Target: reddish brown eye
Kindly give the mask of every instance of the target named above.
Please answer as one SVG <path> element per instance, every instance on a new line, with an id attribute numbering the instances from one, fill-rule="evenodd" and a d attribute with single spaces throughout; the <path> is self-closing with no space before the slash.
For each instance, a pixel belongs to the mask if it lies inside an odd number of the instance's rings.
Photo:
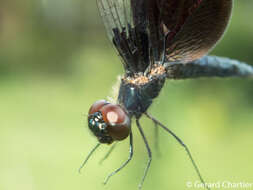
<path id="1" fill-rule="evenodd" d="M 88 113 L 90 114 L 88 115 L 93 114 L 95 114 L 93 113 L 100 111 L 98 110 L 104 106 L 104 105 L 108 104 L 108 102 L 104 100 L 98 100 L 100 101 L 96 101 L 90 108 Z"/>
<path id="2" fill-rule="evenodd" d="M 124 110 L 118 105 L 110 104 L 106 104 L 108 105 L 103 106 L 100 110 L 103 116 L 103 120 L 108 124 L 108 129 L 107 127 L 108 133 L 114 140 L 122 140 L 128 137 L 130 130 L 130 120 L 128 116 Z"/>
<path id="3" fill-rule="evenodd" d="M 109 124 L 120 124 L 124 122 L 126 118 L 126 114 L 123 110 L 119 105 L 112 104 L 108 104 L 104 106 L 100 109 L 100 110 L 103 116 L 104 121 Z"/>
<path id="4" fill-rule="evenodd" d="M 110 144 L 114 141 L 121 140 L 127 138 L 130 132 L 130 125 L 131 127 L 130 119 L 126 112 L 118 105 L 112 104 L 104 100 L 99 100 L 92 105 L 89 111 L 88 122 L 88 124 L 89 128 L 98 139 L 100 143 L 103 143 Z"/>

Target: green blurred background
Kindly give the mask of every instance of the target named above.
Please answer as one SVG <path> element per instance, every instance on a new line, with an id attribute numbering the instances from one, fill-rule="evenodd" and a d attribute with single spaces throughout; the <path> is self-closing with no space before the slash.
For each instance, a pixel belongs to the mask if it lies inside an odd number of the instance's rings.
<path id="1" fill-rule="evenodd" d="M 107 175 L 128 158 L 128 140 L 120 143 L 109 159 L 101 165 L 97 164 L 109 148 L 106 144 L 96 152 L 80 174 L 77 171 L 83 160 L 90 150 L 97 142 L 88 130 L 86 120 L 86 113 L 92 103 L 109 95 L 118 75 L 123 73 L 123 68 L 106 35 L 96 7 L 95 0 L 11 0 L 1 0 L 0 11 L 0 146 L 1 153 L 0 160 L 0 190 L 51 190 L 55 189 L 66 190 L 73 189 L 77 190 L 92 189 L 98 190 L 137 189 L 140 180 L 147 160 L 147 154 L 142 140 L 135 126 L 133 127 L 134 137 L 134 158 L 127 168 L 112 178 L 108 185 L 103 186 L 102 182 Z M 151 113 L 179 135 L 190 148 L 207 182 L 217 182 L 227 180 L 233 182 L 253 182 L 253 81 L 248 79 L 202 79 L 182 81 L 168 81 L 161 94 L 150 109 Z M 144 185 L 144 190 L 150 190 L 156 188 L 160 190 L 175 189 L 186 189 L 186 181 L 196 182 L 198 178 L 184 151 L 172 138 L 162 131 L 160 133 L 160 141 L 161 157 L 157 156 L 154 146 L 154 128 L 151 122 L 143 118 L 141 122 L 153 150 L 154 157 L 151 168 Z M 253 64 L 253 0 L 244 0 L 235 2 L 233 18 L 225 36 L 212 53 L 237 59 Z"/>

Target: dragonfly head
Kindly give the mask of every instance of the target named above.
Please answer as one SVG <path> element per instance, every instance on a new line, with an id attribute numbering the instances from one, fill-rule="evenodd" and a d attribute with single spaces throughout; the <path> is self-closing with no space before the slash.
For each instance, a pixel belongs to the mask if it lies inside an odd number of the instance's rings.
<path id="1" fill-rule="evenodd" d="M 100 143 L 110 144 L 115 141 L 119 141 L 123 140 L 129 136 L 131 125 L 131 121 L 128 115 L 120 105 L 110 103 L 104 100 L 101 100 L 97 101 L 90 107 L 88 115 L 88 124 L 89 128 L 92 132 L 98 139 Z"/>

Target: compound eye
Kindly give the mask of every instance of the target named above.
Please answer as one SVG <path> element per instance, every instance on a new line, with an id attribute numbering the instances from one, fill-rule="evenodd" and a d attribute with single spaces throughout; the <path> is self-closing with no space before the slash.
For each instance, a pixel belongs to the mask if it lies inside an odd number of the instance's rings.
<path id="1" fill-rule="evenodd" d="M 118 105 L 111 104 L 107 104 L 100 109 L 100 111 L 102 114 L 104 122 L 108 124 L 107 130 L 109 135 L 115 140 L 122 140 L 128 137 L 128 136 L 130 132 L 130 120 L 126 112 Z"/>
<path id="2" fill-rule="evenodd" d="M 99 111 L 99 109 L 100 109 L 107 104 L 109 103 L 105 100 L 98 100 L 100 101 L 96 101 L 90 108 L 88 113 L 89 115 L 94 114 L 94 113 Z"/>

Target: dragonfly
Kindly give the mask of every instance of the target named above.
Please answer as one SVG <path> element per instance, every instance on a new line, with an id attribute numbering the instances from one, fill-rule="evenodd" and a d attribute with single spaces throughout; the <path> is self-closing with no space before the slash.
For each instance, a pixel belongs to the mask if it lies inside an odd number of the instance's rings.
<path id="1" fill-rule="evenodd" d="M 193 79 L 203 77 L 253 77 L 253 67 L 245 63 L 235 60 L 223 57 L 211 56 L 208 54 L 222 37 L 228 25 L 231 15 L 233 4 L 233 0 L 97 0 L 97 6 L 106 29 L 109 38 L 118 53 L 125 72 L 120 79 L 120 85 L 117 98 L 115 102 L 111 102 L 104 100 L 96 101 L 90 108 L 88 114 L 88 127 L 98 140 L 98 142 L 88 155 L 81 166 L 80 171 L 98 147 L 102 144 L 109 144 L 114 146 L 116 142 L 129 138 L 129 157 L 121 166 L 109 175 L 104 182 L 105 185 L 111 177 L 123 169 L 131 160 L 133 156 L 133 147 L 132 122 L 135 121 L 136 125 L 145 144 L 147 150 L 148 158 L 147 164 L 138 189 L 142 189 L 146 177 L 152 161 L 152 152 L 150 146 L 140 122 L 140 119 L 143 115 L 152 120 L 154 124 L 174 137 L 179 144 L 184 148 L 201 182 L 206 184 L 195 161 L 188 147 L 176 134 L 157 119 L 148 113 L 148 109 L 163 87 L 166 80 Z"/>

